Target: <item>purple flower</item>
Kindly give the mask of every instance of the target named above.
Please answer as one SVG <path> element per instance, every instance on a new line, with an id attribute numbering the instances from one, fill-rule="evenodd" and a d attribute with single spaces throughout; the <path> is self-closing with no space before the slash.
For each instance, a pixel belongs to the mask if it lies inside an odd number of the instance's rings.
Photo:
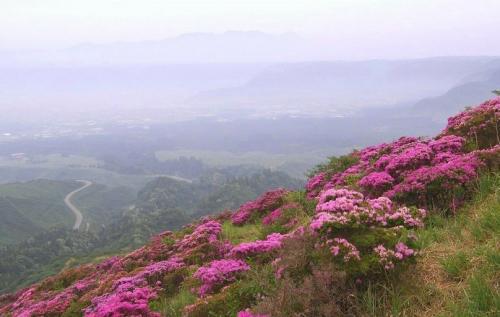
<path id="1" fill-rule="evenodd" d="M 200 296 L 204 296 L 218 287 L 230 282 L 234 281 L 239 273 L 249 270 L 250 268 L 243 260 L 222 259 L 224 260 L 214 260 L 207 266 L 200 267 L 194 274 L 193 276 L 201 281 L 202 285 L 199 290 Z"/>

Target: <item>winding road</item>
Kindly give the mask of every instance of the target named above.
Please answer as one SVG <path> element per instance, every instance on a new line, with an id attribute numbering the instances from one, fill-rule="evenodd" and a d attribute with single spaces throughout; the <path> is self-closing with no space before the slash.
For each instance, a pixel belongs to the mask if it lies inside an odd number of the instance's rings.
<path id="1" fill-rule="evenodd" d="M 82 214 L 78 208 L 74 206 L 72 202 L 71 201 L 71 197 L 72 199 L 73 195 L 79 192 L 92 185 L 92 182 L 85 180 L 76 180 L 79 182 L 84 184 L 83 186 L 73 191 L 66 195 L 64 199 L 65 204 L 69 207 L 74 214 L 76 219 L 75 218 L 75 223 L 73 227 L 74 230 L 78 230 L 80 228 L 83 218 Z"/>

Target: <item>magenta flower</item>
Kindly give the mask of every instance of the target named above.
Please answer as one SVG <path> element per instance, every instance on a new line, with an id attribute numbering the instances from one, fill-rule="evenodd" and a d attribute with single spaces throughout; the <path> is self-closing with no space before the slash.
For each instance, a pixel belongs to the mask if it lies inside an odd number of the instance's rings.
<path id="1" fill-rule="evenodd" d="M 201 267 L 192 275 L 203 283 L 202 284 L 198 291 L 200 296 L 204 296 L 216 288 L 235 280 L 239 273 L 249 270 L 250 268 L 243 260 L 222 259 L 224 260 L 214 260 L 209 265 Z"/>

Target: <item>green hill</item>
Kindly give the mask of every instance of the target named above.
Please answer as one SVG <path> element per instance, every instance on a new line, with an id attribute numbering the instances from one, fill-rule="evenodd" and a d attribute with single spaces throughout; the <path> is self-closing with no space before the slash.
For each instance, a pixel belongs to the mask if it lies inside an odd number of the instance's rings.
<path id="1" fill-rule="evenodd" d="M 64 198 L 68 193 L 81 186 L 79 182 L 67 181 L 36 180 L 28 182 L 4 184 L 0 185 L 0 209 L 3 220 L 0 226 L 0 243 L 12 243 L 19 242 L 37 233 L 55 226 L 60 225 L 67 227 L 72 227 L 74 220 L 74 216 L 64 203 Z"/>

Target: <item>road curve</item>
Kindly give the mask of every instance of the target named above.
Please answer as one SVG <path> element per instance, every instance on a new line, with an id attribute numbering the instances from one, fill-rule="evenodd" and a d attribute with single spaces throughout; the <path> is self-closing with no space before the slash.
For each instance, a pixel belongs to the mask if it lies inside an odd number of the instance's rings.
<path id="1" fill-rule="evenodd" d="M 73 195 L 83 190 L 93 184 L 92 183 L 92 182 L 85 180 L 76 180 L 79 182 L 84 184 L 83 186 L 73 191 L 66 195 L 64 199 L 65 204 L 66 204 L 74 214 L 76 219 L 75 218 L 75 223 L 73 227 L 74 231 L 79 229 L 83 219 L 82 214 L 79 209 L 75 207 L 71 201 L 71 199 Z"/>

